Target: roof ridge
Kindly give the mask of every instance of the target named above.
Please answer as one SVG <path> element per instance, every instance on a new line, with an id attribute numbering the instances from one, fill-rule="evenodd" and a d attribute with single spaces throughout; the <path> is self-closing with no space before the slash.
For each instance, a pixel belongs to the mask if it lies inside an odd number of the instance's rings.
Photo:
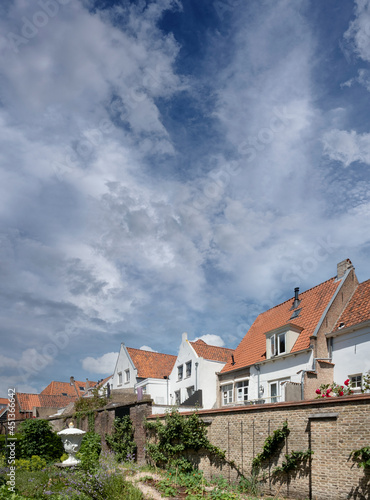
<path id="1" fill-rule="evenodd" d="M 137 348 L 127 347 L 125 348 L 141 352 L 145 352 L 153 354 L 158 354 L 167 356 L 171 356 L 176 357 L 176 355 L 164 353 L 154 351 L 150 351 Z"/>
<path id="2" fill-rule="evenodd" d="M 209 347 L 222 349 L 225 350 L 229 350 L 234 351 L 235 349 L 219 346 L 216 346 L 211 344 L 207 344 L 207 343 L 203 341 L 205 345 L 205 346 Z M 189 341 L 190 344 L 194 344 L 195 343 L 199 340 L 201 339 L 197 339 L 197 341 Z"/>
<path id="3" fill-rule="evenodd" d="M 331 281 L 333 281 L 337 278 L 335 276 L 331 278 L 308 289 L 304 291 L 299 293 L 299 297 L 300 296 L 309 292 Z M 262 315 L 274 309 L 283 305 L 292 300 L 294 300 L 294 295 L 286 300 L 258 314 L 257 317 Z"/>

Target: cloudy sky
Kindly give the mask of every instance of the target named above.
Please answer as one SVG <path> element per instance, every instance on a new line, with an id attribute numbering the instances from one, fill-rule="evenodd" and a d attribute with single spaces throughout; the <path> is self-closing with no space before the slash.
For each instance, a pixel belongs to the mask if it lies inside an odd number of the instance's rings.
<path id="1" fill-rule="evenodd" d="M 0 332 L 0 396 L 5 396 L 9 386 L 21 391 L 38 392 L 52 380 L 99 379 L 111 374 L 120 343 L 176 354 L 184 330 L 191 340 L 200 337 L 217 344 L 235 348 L 258 313 L 293 296 L 295 285 L 303 291 L 335 275 L 337 262 L 350 257 L 361 282 L 370 277 L 370 135 L 369 112 L 370 72 L 370 0 L 327 0 L 323 2 L 304 0 L 11 0 L 0 4 Z"/>

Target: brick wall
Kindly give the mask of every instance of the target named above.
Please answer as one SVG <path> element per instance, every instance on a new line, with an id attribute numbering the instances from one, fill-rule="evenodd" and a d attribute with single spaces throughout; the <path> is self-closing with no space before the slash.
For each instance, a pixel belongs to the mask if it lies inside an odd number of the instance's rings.
<path id="1" fill-rule="evenodd" d="M 290 433 L 279 455 L 274 457 L 265 467 L 266 478 L 264 489 L 266 494 L 306 499 L 323 500 L 337 500 L 350 498 L 363 499 L 370 499 L 370 473 L 358 468 L 349 457 L 352 450 L 370 445 L 370 394 L 340 398 L 249 406 L 238 408 L 199 411 L 199 415 L 208 423 L 208 435 L 211 442 L 226 451 L 228 459 L 236 462 L 237 468 L 249 477 L 252 459 L 261 451 L 267 436 L 287 421 Z M 310 448 L 314 452 L 312 460 L 304 471 L 299 471 L 277 481 L 273 479 L 271 473 L 275 466 L 281 463 L 284 453 L 295 451 L 304 451 Z M 228 466 L 211 464 L 205 455 L 200 458 L 200 467 L 207 477 L 222 475 L 232 481 L 238 478 L 236 470 Z"/>

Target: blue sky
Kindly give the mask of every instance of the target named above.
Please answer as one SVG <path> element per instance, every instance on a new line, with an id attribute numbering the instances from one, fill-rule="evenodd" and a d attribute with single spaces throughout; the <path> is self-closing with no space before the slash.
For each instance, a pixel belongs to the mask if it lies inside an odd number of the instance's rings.
<path id="1" fill-rule="evenodd" d="M 176 354 L 184 331 L 193 339 L 200 337 L 217 344 L 235 348 L 258 313 L 292 297 L 294 286 L 304 290 L 336 275 L 336 263 L 350 257 L 361 282 L 370 277 L 369 251 L 370 247 L 370 129 L 368 116 L 370 84 L 370 1 L 329 0 L 324 2 L 275 0 L 178 0 L 138 1 L 48 0 L 32 1 L 14 0 L 0 5 L 0 253 L 0 332 L 0 395 L 15 385 L 20 391 L 38 392 L 52 380 L 98 379 L 111 374 L 120 343 Z"/>

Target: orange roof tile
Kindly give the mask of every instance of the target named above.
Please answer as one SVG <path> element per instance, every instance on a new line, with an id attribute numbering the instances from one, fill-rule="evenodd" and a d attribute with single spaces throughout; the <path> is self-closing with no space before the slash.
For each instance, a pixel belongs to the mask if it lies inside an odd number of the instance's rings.
<path id="1" fill-rule="evenodd" d="M 195 351 L 198 356 L 208 360 L 218 361 L 226 363 L 231 360 L 231 356 L 235 351 L 232 349 L 217 346 L 213 346 L 206 343 L 203 340 L 199 339 L 194 342 L 190 342 L 191 346 L 193 347 Z"/>
<path id="2" fill-rule="evenodd" d="M 309 348 L 310 342 L 310 338 L 319 322 L 322 315 L 329 303 L 341 281 L 333 278 L 298 295 L 301 304 L 297 307 L 302 309 L 299 315 L 293 319 L 291 307 L 294 299 L 292 298 L 259 315 L 254 322 L 236 349 L 234 355 L 235 364 L 233 366 L 230 361 L 224 366 L 221 372 L 225 372 L 252 365 L 266 359 L 266 340 L 265 333 L 288 324 L 292 322 L 299 327 L 303 328 L 290 352 L 295 352 Z"/>
<path id="3" fill-rule="evenodd" d="M 33 407 L 42 408 L 62 408 L 66 406 L 77 399 L 77 395 L 73 397 L 69 396 L 50 395 L 36 394 L 20 393 L 16 393 L 17 400 L 18 400 L 21 411 L 25 411 L 29 412 L 33 410 Z"/>
<path id="4" fill-rule="evenodd" d="M 370 320 L 370 280 L 368 280 L 360 284 L 359 284 L 333 330 L 336 331 L 343 327 L 345 328 L 353 326 L 364 322 Z"/>
<path id="5" fill-rule="evenodd" d="M 169 376 L 172 370 L 177 356 L 132 348 L 126 348 L 137 370 L 137 376 L 140 378 L 164 378 L 164 376 Z"/>
<path id="6" fill-rule="evenodd" d="M 0 398 L 0 405 L 8 405 L 8 399 L 6 398 Z"/>
<path id="7" fill-rule="evenodd" d="M 74 381 L 74 385 L 69 382 L 52 381 L 40 394 L 47 395 L 59 395 L 76 396 L 76 390 L 80 398 L 85 391 L 86 382 L 78 381 Z M 90 388 L 96 385 L 96 382 L 89 381 Z"/>

